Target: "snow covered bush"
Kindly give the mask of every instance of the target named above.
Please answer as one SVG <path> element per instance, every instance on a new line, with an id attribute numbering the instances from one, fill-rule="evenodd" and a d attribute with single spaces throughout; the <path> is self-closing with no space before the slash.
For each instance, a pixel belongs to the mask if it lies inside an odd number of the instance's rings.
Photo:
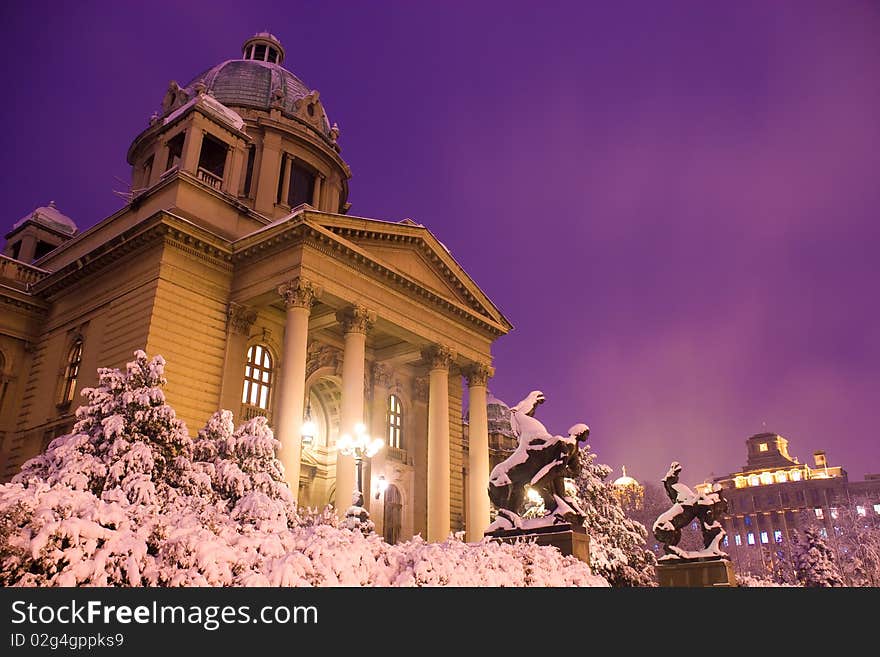
<path id="1" fill-rule="evenodd" d="M 55 439 L 44 453 L 28 461 L 11 483 L 0 486 L 0 586 L 335 586 L 607 586 L 607 582 L 573 557 L 563 557 L 556 549 L 528 544 L 507 545 L 485 542 L 471 545 L 455 540 L 429 544 L 418 538 L 391 547 L 378 536 L 338 527 L 332 510 L 308 511 L 296 508 L 274 451 L 278 445 L 263 417 L 254 418 L 235 429 L 229 411 L 215 413 L 194 442 L 163 396 L 164 360 L 138 351 L 125 370 L 99 369 L 99 386 L 83 391 L 88 403 L 79 408 L 73 432 Z"/>

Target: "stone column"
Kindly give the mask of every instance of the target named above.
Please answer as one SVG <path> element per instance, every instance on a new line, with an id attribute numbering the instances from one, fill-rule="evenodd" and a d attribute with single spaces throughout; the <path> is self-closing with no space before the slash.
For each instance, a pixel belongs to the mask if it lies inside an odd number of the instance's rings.
<path id="1" fill-rule="evenodd" d="M 195 175 L 197 171 L 201 150 L 204 132 L 194 121 L 186 131 L 182 151 L 180 169 L 186 171 Z"/>
<path id="2" fill-rule="evenodd" d="M 490 470 L 489 465 L 488 423 L 487 410 L 487 379 L 494 374 L 493 368 L 483 363 L 478 363 L 471 366 L 466 372 L 469 389 L 469 424 L 468 481 L 466 519 L 466 542 L 475 542 L 481 540 L 490 521 L 490 504 L 488 494 L 488 487 Z"/>
<path id="3" fill-rule="evenodd" d="M 232 164 L 228 179 L 228 187 L 227 192 L 235 196 L 240 196 L 244 182 L 242 174 L 243 169 L 247 156 L 247 150 L 241 145 L 241 141 L 237 140 L 233 150 Z"/>
<path id="4" fill-rule="evenodd" d="M 156 150 L 154 154 L 153 167 L 150 175 L 150 179 L 145 183 L 147 187 L 151 186 L 157 183 L 165 172 L 168 159 L 168 148 L 167 143 L 164 139 L 158 142 Z"/>
<path id="5" fill-rule="evenodd" d="M 283 177 L 280 198 L 278 199 L 278 203 L 286 206 L 288 205 L 289 191 L 291 178 L 292 162 L 292 158 L 286 153 L 282 154 L 283 170 Z"/>
<path id="6" fill-rule="evenodd" d="M 278 188 L 278 179 L 280 166 L 281 140 L 280 134 L 267 130 L 264 136 L 258 176 L 253 178 L 252 185 L 256 185 L 255 210 L 264 214 L 269 217 L 273 217 L 275 200 Z"/>
<path id="7" fill-rule="evenodd" d="M 285 479 L 288 483 L 295 499 L 298 498 L 301 454 L 301 437 L 300 432 L 304 417 L 305 383 L 309 317 L 312 304 L 321 294 L 321 288 L 299 276 L 279 286 L 278 292 L 287 307 L 281 373 L 275 405 L 275 436 L 281 443 L 279 457 L 285 469 Z"/>
<path id="8" fill-rule="evenodd" d="M 376 313 L 361 306 L 357 305 L 340 310 L 335 317 L 342 324 L 344 335 L 344 347 L 342 373 L 342 399 L 339 435 L 349 434 L 353 436 L 355 424 L 364 422 L 365 345 L 367 333 L 375 322 Z M 351 505 L 352 495 L 356 487 L 356 476 L 355 461 L 353 457 L 340 455 L 337 451 L 336 480 L 336 511 L 340 518 L 344 516 L 346 510 Z"/>
<path id="9" fill-rule="evenodd" d="M 233 176 L 233 164 L 235 153 L 235 148 L 231 145 L 227 145 L 225 160 L 224 164 L 223 177 L 221 183 L 221 191 L 232 194 L 235 190 L 233 188 L 234 183 Z"/>
<path id="10" fill-rule="evenodd" d="M 313 191 L 312 206 L 316 209 L 321 210 L 321 197 L 322 181 L 322 177 L 320 173 L 316 174 Z"/>
<path id="11" fill-rule="evenodd" d="M 428 542 L 440 542 L 447 539 L 450 531 L 450 454 L 448 376 L 452 358 L 452 351 L 446 346 L 432 346 L 423 352 L 424 358 L 428 361 L 429 367 L 428 436 L 427 471 L 427 538 Z"/>

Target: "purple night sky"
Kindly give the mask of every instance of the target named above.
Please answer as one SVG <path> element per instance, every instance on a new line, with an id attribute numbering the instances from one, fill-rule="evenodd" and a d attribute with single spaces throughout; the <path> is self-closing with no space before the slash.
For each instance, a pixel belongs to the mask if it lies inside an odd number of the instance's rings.
<path id="1" fill-rule="evenodd" d="M 126 148 L 158 107 L 170 79 L 183 83 L 222 60 L 240 57 L 240 43 L 259 30 L 276 33 L 288 51 L 285 66 L 320 93 L 329 115 L 341 128 L 342 155 L 352 167 L 351 215 L 394 220 L 410 217 L 430 228 L 516 327 L 494 346 L 496 373 L 489 390 L 512 405 L 534 388 L 548 395 L 537 415 L 554 434 L 581 420 L 589 424 L 598 459 L 641 480 L 660 480 L 672 459 L 682 462 L 687 483 L 735 471 L 745 463 L 745 438 L 765 430 L 788 437 L 791 453 L 805 463 L 821 448 L 855 480 L 880 471 L 880 446 L 875 435 L 880 381 L 880 306 L 877 301 L 880 178 L 880 6 L 875 2 L 495 2 L 76 2 L 34 1 L 0 8 L 6 64 L 2 146 L 3 233 L 30 210 L 53 200 L 85 230 L 123 205 L 111 191 L 124 189 Z"/>

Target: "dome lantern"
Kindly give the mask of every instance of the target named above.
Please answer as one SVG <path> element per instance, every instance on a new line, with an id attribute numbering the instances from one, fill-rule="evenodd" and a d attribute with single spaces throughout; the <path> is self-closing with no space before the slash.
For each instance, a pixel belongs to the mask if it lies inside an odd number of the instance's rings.
<path id="1" fill-rule="evenodd" d="M 257 61 L 263 61 L 276 64 L 282 64 L 284 59 L 285 53 L 284 49 L 277 37 L 268 32 L 261 32 L 246 40 L 242 47 L 242 59 Z"/>

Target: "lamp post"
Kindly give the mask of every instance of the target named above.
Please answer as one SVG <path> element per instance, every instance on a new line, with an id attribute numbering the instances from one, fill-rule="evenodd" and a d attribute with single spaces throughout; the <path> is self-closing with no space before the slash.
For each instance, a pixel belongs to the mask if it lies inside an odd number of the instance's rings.
<path id="1" fill-rule="evenodd" d="M 353 456 L 356 464 L 357 482 L 357 501 L 354 506 L 364 507 L 363 487 L 363 459 L 373 457 L 383 445 L 383 440 L 379 438 L 371 439 L 366 432 L 366 426 L 362 423 L 357 423 L 354 428 L 354 437 L 345 433 L 337 442 L 337 448 L 340 453 L 346 456 Z"/>
<path id="2" fill-rule="evenodd" d="M 316 435 L 317 429 L 315 424 L 311 416 L 311 411 L 310 400 L 307 405 L 305 417 L 301 430 L 302 445 L 309 448 L 312 444 Z"/>

